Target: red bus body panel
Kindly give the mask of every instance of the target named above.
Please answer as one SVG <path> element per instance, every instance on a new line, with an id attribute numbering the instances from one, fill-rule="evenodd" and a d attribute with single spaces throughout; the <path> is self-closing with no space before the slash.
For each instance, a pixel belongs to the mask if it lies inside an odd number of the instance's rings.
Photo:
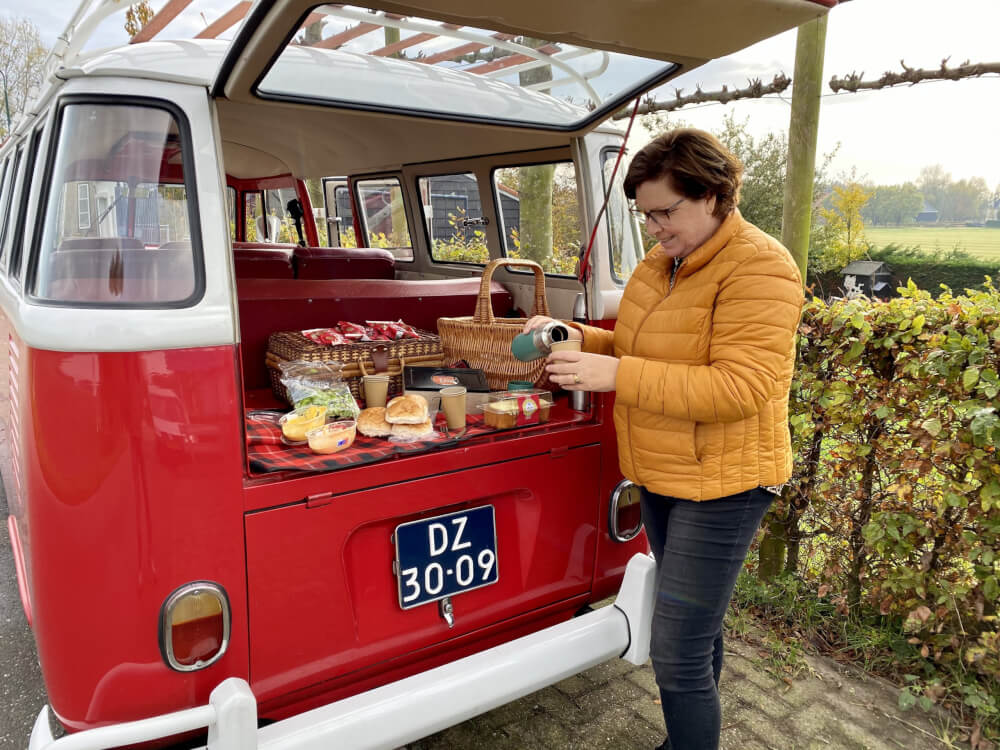
<path id="1" fill-rule="evenodd" d="M 38 653 L 53 709 L 67 727 L 78 728 L 134 719 L 207 702 L 211 690 L 224 676 L 248 674 L 246 618 L 235 618 L 228 651 L 216 665 L 196 673 L 172 672 L 160 657 L 157 632 L 160 606 L 181 583 L 209 579 L 225 587 L 234 613 L 246 612 L 242 494 L 242 423 L 233 347 L 127 353 L 67 353 L 29 349 L 21 353 L 19 419 L 28 511 L 18 525 L 31 530 L 27 556 Z"/>

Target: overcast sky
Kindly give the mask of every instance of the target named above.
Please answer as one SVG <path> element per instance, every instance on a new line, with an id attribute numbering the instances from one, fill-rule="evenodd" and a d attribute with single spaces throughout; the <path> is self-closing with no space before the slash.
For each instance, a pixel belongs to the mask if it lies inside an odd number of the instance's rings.
<path id="1" fill-rule="evenodd" d="M 834 175 L 856 169 L 859 176 L 881 184 L 916 180 L 923 165 L 941 164 L 955 179 L 983 176 L 991 190 L 1000 184 L 1000 77 L 994 75 L 974 80 L 934 82 L 864 93 L 835 95 L 825 86 L 820 119 L 819 153 L 828 153 L 841 143 L 832 171 Z M 875 79 L 887 70 L 900 71 L 900 59 L 911 67 L 937 68 L 946 56 L 952 66 L 964 61 L 1000 63 L 1000 0 L 853 0 L 830 11 L 823 81 L 855 71 Z M 672 82 L 665 93 L 672 95 L 674 86 L 692 92 L 697 84 L 710 91 L 726 84 L 733 88 L 745 87 L 748 78 L 759 77 L 768 82 L 779 71 L 791 77 L 794 71 L 795 34 L 794 30 L 690 72 Z M 780 98 L 685 107 L 676 116 L 695 126 L 717 130 L 728 111 L 748 121 L 753 134 L 788 130 L 790 89 Z M 0 14 L 9 17 L 27 17 L 37 25 L 46 44 L 51 44 L 79 3 L 69 0 L 4 0 Z M 221 10 L 207 14 L 210 20 L 231 5 L 231 0 L 209 0 Z M 122 21 L 115 19 L 111 26 L 120 31 Z M 153 8 L 161 7 L 164 0 L 153 0 Z"/>
<path id="2" fill-rule="evenodd" d="M 922 166 L 939 163 L 956 179 L 982 176 L 991 190 L 1000 185 L 1000 77 L 924 83 L 874 91 L 834 95 L 825 82 L 852 72 L 863 72 L 865 80 L 876 79 L 889 70 L 901 72 L 900 59 L 910 67 L 938 69 L 943 58 L 950 57 L 949 67 L 965 62 L 1000 62 L 1000 0 L 853 0 L 830 11 L 828 24 L 818 152 L 828 153 L 841 143 L 832 171 L 834 175 L 856 167 L 859 175 L 880 183 L 896 183 L 916 179 Z M 685 74 L 667 86 L 669 96 L 677 86 L 691 93 L 699 83 L 704 90 L 744 87 L 749 76 L 769 81 L 778 71 L 793 77 L 796 33 L 791 31 Z M 689 106 L 677 111 L 676 116 L 697 127 L 718 129 L 727 111 L 748 119 L 752 132 L 788 131 L 790 88 L 785 95 L 722 105 Z"/>

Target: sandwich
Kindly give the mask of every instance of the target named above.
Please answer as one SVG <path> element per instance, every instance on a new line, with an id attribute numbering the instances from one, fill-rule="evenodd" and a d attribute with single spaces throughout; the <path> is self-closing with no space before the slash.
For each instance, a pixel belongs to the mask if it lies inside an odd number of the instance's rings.
<path id="1" fill-rule="evenodd" d="M 434 428 L 432 423 L 429 419 L 421 423 L 416 424 L 406 423 L 398 423 L 392 425 L 392 437 L 404 441 L 417 439 L 428 436 L 434 433 Z"/>
<path id="2" fill-rule="evenodd" d="M 394 398 L 388 402 L 385 411 L 385 420 L 392 425 L 421 425 L 429 420 L 429 409 L 427 400 L 421 394 L 408 394 Z"/>
<path id="3" fill-rule="evenodd" d="M 357 419 L 357 431 L 364 436 L 377 437 L 385 437 L 392 434 L 392 425 L 387 422 L 385 418 L 386 412 L 386 407 L 373 407 L 362 410 Z"/>

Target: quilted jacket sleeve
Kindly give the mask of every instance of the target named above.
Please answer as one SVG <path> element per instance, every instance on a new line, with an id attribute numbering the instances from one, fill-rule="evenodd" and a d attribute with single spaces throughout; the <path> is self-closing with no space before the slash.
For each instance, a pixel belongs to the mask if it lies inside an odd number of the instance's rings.
<path id="1" fill-rule="evenodd" d="M 591 326 L 574 323 L 568 324 L 580 330 L 583 335 L 582 350 L 585 352 L 606 355 L 614 355 L 613 344 L 614 331 Z"/>
<path id="2" fill-rule="evenodd" d="M 744 260 L 722 282 L 714 304 L 709 365 L 694 365 L 657 361 L 628 356 L 622 357 L 617 376 L 617 399 L 619 403 L 678 419 L 706 423 L 736 422 L 754 416 L 773 396 L 780 382 L 786 377 L 794 351 L 793 344 L 804 296 L 797 270 L 790 260 L 773 252 L 760 252 Z"/>

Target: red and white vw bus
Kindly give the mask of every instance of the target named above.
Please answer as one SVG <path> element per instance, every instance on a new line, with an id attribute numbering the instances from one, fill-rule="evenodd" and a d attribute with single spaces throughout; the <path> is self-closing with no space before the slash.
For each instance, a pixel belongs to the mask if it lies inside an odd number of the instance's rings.
<path id="1" fill-rule="evenodd" d="M 48 709 L 41 710 L 29 747 L 109 747 L 208 729 L 207 744 L 214 748 L 396 747 L 612 658 L 646 661 L 653 571 L 633 497 L 618 471 L 609 395 L 580 404 L 557 392 L 546 425 L 479 435 L 420 452 L 388 454 L 318 470 L 272 460 L 282 447 L 255 443 L 252 415 L 284 407 L 273 395 L 266 362 L 269 335 L 375 318 L 435 331 L 439 317 L 472 314 L 486 261 L 504 257 L 541 259 L 549 304 L 557 318 L 581 317 L 612 326 L 622 288 L 643 250 L 614 172 L 624 132 L 602 123 L 636 96 L 699 64 L 816 17 L 835 0 L 698 0 L 647 2 L 422 0 L 363 8 L 290 0 L 240 3 L 221 15 L 171 0 L 127 44 L 88 51 L 107 25 L 121 27 L 120 2 L 85 1 L 50 56 L 47 82 L 0 151 L 0 303 L 8 333 L 8 435 L 2 470 L 18 584 L 56 721 L 75 736 L 53 741 Z M 515 268 L 499 268 L 488 293 L 496 316 L 524 314 L 532 308 L 533 276 Z M 405 561 L 397 538 L 405 531 L 429 548 Z M 430 560 L 446 548 L 458 554 L 454 571 Z M 551 227 L 547 237 L 523 231 L 529 216 Z M 615 594 L 615 606 L 590 608 Z"/>

